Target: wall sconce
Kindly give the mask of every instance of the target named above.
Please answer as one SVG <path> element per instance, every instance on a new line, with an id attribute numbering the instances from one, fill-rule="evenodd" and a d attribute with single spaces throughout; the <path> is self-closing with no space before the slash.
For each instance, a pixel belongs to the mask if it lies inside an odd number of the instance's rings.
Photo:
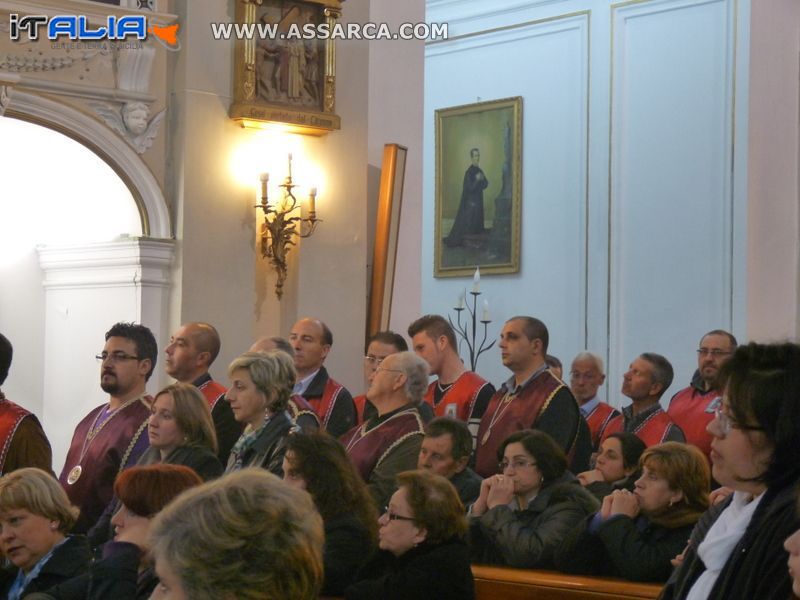
<path id="1" fill-rule="evenodd" d="M 269 173 L 260 174 L 261 190 L 261 202 L 254 207 L 263 211 L 264 215 L 260 236 L 262 257 L 270 260 L 277 274 L 277 280 L 275 288 L 276 296 L 281 299 L 287 272 L 286 257 L 291 246 L 296 245 L 295 237 L 306 238 L 312 235 L 321 219 L 316 218 L 315 204 L 317 191 L 313 186 L 309 191 L 308 208 L 308 215 L 305 219 L 292 213 L 301 208 L 292 190 L 297 186 L 292 179 L 292 155 L 288 154 L 288 175 L 279 187 L 283 189 L 283 198 L 275 204 L 270 203 L 268 197 L 268 189 Z"/>

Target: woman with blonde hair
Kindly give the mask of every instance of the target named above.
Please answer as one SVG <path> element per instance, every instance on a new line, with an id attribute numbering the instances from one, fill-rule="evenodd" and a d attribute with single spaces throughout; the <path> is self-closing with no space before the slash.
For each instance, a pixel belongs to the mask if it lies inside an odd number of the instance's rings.
<path id="1" fill-rule="evenodd" d="M 453 485 L 444 477 L 427 471 L 415 470 L 400 473 L 396 479 L 398 487 L 379 520 L 379 547 L 382 551 L 361 570 L 362 579 L 345 590 L 345 599 L 350 600 L 468 600 L 475 598 L 474 581 L 470 566 L 469 550 L 465 540 L 468 528 L 463 505 Z"/>
<path id="2" fill-rule="evenodd" d="M 0 549 L 12 568 L 0 571 L 0 591 L 5 599 L 16 600 L 32 593 L 43 591 L 74 576 L 86 571 L 91 560 L 91 553 L 86 537 L 66 535 L 77 520 L 78 510 L 71 505 L 66 494 L 58 482 L 51 474 L 36 468 L 23 468 L 3 476 L 0 481 Z"/>
<path id="3" fill-rule="evenodd" d="M 565 572 L 588 575 L 609 575 L 635 581 L 665 582 L 672 571 L 671 559 L 683 550 L 694 526 L 708 506 L 708 497 L 710 486 L 710 469 L 704 454 L 694 446 L 676 442 L 668 442 L 645 450 L 640 459 L 642 475 L 635 483 L 634 493 L 625 489 L 616 491 L 605 497 L 600 511 L 580 524 L 566 537 L 555 558 L 556 567 Z"/>
<path id="4" fill-rule="evenodd" d="M 286 411 L 296 378 L 296 373 L 292 359 L 286 352 L 273 350 L 268 352 L 247 352 L 234 359 L 227 370 L 232 384 L 226 395 L 226 399 L 230 404 L 236 420 L 246 426 L 242 434 L 233 447 L 225 471 L 229 473 L 250 466 L 257 466 L 268 470 L 278 476 L 282 476 L 282 463 L 286 448 L 286 438 L 295 425 Z"/>
<path id="5" fill-rule="evenodd" d="M 308 493 L 286 485 L 264 469 L 248 468 L 206 484 L 184 494 L 158 515 L 151 529 L 150 546 L 160 581 L 152 598 L 207 600 L 232 599 L 240 600 L 273 599 L 311 600 L 317 598 L 323 575 L 321 550 L 324 542 L 322 521 Z"/>

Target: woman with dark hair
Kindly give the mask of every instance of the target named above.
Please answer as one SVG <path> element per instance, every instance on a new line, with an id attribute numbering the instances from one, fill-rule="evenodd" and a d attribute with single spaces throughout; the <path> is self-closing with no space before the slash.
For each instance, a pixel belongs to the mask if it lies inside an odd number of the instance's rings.
<path id="1" fill-rule="evenodd" d="M 0 593 L 3 598 L 16 600 L 32 593 L 44 590 L 85 571 L 91 560 L 90 547 L 85 537 L 66 535 L 77 520 L 78 509 L 71 505 L 66 494 L 57 480 L 50 474 L 37 468 L 23 468 L 5 475 L 0 480 L 0 548 L 9 565 L 0 571 Z"/>
<path id="2" fill-rule="evenodd" d="M 148 556 L 149 549 L 148 537 L 153 518 L 176 497 L 184 491 L 202 483 L 200 477 L 191 469 L 181 465 L 156 464 L 145 466 L 135 466 L 125 470 L 115 480 L 114 491 L 121 504 L 111 521 L 116 531 L 114 540 L 102 546 L 102 559 L 94 562 L 87 573 L 48 590 L 47 594 L 59 600 L 81 599 L 92 600 L 143 600 L 149 598 L 159 581 Z"/>
<path id="3" fill-rule="evenodd" d="M 268 470 L 279 477 L 283 476 L 282 467 L 287 437 L 295 426 L 287 412 L 287 408 L 296 378 L 296 373 L 292 358 L 284 351 L 274 350 L 267 352 L 247 352 L 234 359 L 227 370 L 232 384 L 226 395 L 226 399 L 230 404 L 236 420 L 246 425 L 242 435 L 233 446 L 226 470 L 226 474 L 250 466 L 257 466 Z"/>
<path id="4" fill-rule="evenodd" d="M 720 370 L 718 381 L 723 393 L 722 399 L 708 428 L 713 437 L 711 445 L 712 475 L 718 483 L 734 490 L 730 496 L 707 511 L 700 520 L 693 532 L 682 562 L 660 595 L 665 600 L 719 598 L 730 600 L 786 600 L 791 592 L 792 582 L 785 568 L 787 557 L 783 542 L 800 524 L 795 508 L 795 489 L 800 476 L 800 346 L 790 343 L 765 345 L 753 343 L 738 348 Z"/>
<path id="5" fill-rule="evenodd" d="M 469 562 L 469 553 L 465 538 L 468 529 L 462 502 L 453 486 L 446 478 L 426 471 L 419 470 L 402 472 L 397 477 L 398 488 L 379 520 L 379 554 L 361 570 L 359 581 L 345 589 L 346 600 L 472 600 L 475 596 L 474 581 Z"/>
<path id="6" fill-rule="evenodd" d="M 626 489 L 633 492 L 634 483 L 639 476 L 639 460 L 646 447 L 639 437 L 632 433 L 618 432 L 609 435 L 601 445 L 594 469 L 580 473 L 577 477 L 580 483 L 601 502 L 605 496 L 619 489 Z"/>
<path id="7" fill-rule="evenodd" d="M 328 595 L 341 595 L 348 584 L 352 583 L 358 569 L 371 556 L 376 544 L 378 514 L 365 484 L 338 441 L 324 431 L 311 434 L 300 433 L 289 436 L 283 464 L 283 480 L 291 486 L 306 490 L 311 496 L 323 520 L 325 535 L 323 557 L 325 578 L 322 593 Z"/>
<path id="8" fill-rule="evenodd" d="M 668 442 L 648 449 L 641 456 L 642 476 L 636 481 L 634 494 L 626 489 L 617 490 L 605 497 L 600 511 L 581 523 L 568 534 L 555 556 L 555 567 L 564 572 L 587 575 L 609 575 L 635 581 L 665 582 L 672 571 L 671 559 L 683 549 L 695 524 L 709 505 L 710 474 L 706 458 L 697 447 L 675 442 Z"/>
<path id="9" fill-rule="evenodd" d="M 560 447 L 546 433 L 536 430 L 522 430 L 509 436 L 498 449 L 498 457 L 501 473 L 483 480 L 479 498 L 471 507 L 471 542 L 473 549 L 473 561 L 527 568 L 539 568 L 551 566 L 555 551 L 567 533 L 588 515 L 596 511 L 599 505 L 598 501 L 584 489 L 567 469 L 567 459 Z"/>

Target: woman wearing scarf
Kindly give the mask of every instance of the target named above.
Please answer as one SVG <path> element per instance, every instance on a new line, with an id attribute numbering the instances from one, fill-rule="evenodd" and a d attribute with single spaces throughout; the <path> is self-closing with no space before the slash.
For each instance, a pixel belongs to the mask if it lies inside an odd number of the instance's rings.
<path id="1" fill-rule="evenodd" d="M 672 571 L 671 559 L 683 550 L 695 524 L 708 506 L 710 475 L 706 458 L 698 448 L 678 442 L 668 442 L 644 451 L 640 461 L 642 472 L 633 493 L 625 489 L 617 490 L 604 498 L 601 510 L 580 524 L 569 534 L 556 554 L 556 569 L 575 574 L 615 576 L 634 581 L 664 582 Z"/>
<path id="2" fill-rule="evenodd" d="M 228 368 L 231 386 L 226 395 L 237 421 L 245 424 L 245 430 L 233 447 L 227 464 L 226 473 L 237 471 L 245 467 L 254 466 L 266 469 L 279 477 L 283 476 L 282 464 L 286 449 L 286 438 L 293 429 L 294 424 L 286 411 L 296 377 L 296 372 L 291 357 L 283 351 L 247 352 L 235 359 Z"/>
<path id="3" fill-rule="evenodd" d="M 783 541 L 800 526 L 795 509 L 795 488 L 800 476 L 800 346 L 790 343 L 765 345 L 752 343 L 736 350 L 732 358 L 722 366 L 719 376 L 719 388 L 724 390 L 722 401 L 707 429 L 713 436 L 711 447 L 712 475 L 720 484 L 734 490 L 731 495 L 705 513 L 694 530 L 682 563 L 670 579 L 660 597 L 665 600 L 719 598 L 729 600 L 785 600 L 790 597 L 792 582 L 786 568 L 788 556 Z"/>

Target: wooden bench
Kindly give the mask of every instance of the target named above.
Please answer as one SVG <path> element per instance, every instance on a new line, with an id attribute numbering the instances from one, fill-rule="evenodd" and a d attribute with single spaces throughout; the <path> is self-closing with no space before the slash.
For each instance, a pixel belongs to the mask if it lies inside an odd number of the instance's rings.
<path id="1" fill-rule="evenodd" d="M 635 583 L 617 579 L 568 575 L 553 571 L 525 570 L 479 565 L 473 565 L 472 570 L 475 578 L 476 600 L 609 600 L 613 599 L 632 600 L 652 600 L 657 598 L 663 586 L 656 584 Z"/>

